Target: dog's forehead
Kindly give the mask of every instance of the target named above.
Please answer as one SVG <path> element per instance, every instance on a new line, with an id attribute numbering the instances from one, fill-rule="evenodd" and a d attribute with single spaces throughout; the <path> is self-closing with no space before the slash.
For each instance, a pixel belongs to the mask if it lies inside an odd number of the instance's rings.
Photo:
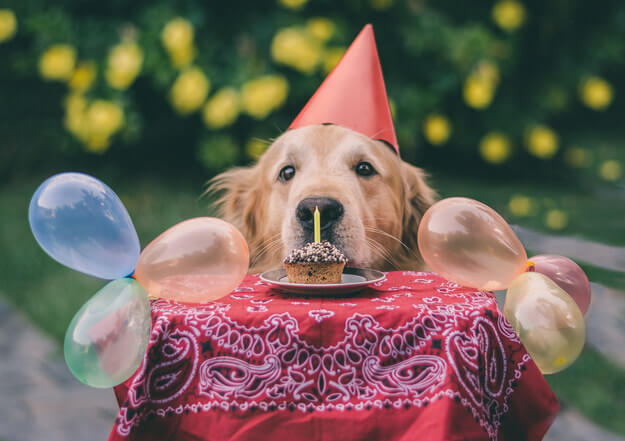
<path id="1" fill-rule="evenodd" d="M 368 154 L 373 155 L 381 151 L 385 153 L 386 146 L 381 145 L 359 133 L 339 126 L 329 125 L 314 125 L 288 131 L 279 138 L 274 145 L 275 153 L 285 158 L 292 157 L 304 162 L 312 161 L 331 162 L 341 161 Z"/>

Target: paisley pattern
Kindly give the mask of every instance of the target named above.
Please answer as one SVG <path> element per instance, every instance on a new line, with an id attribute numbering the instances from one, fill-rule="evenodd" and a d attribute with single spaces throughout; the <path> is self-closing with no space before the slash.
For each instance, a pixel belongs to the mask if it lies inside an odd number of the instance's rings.
<path id="1" fill-rule="evenodd" d="M 509 398 L 530 360 L 510 326 L 500 313 L 492 294 L 472 290 L 447 281 L 432 273 L 406 271 L 387 274 L 387 278 L 365 293 L 349 298 L 295 297 L 274 291 L 255 276 L 248 276 L 240 287 L 218 302 L 189 306 L 161 300 L 152 303 L 153 325 L 149 347 L 141 368 L 118 391 L 124 393 L 114 431 L 118 437 L 130 436 L 134 429 L 150 418 L 191 412 L 198 413 L 211 410 L 328 412 L 333 411 L 365 411 L 392 407 L 398 409 L 423 408 L 436 400 L 451 400 L 469 411 L 491 439 L 496 439 L 503 415 L 508 411 Z"/>

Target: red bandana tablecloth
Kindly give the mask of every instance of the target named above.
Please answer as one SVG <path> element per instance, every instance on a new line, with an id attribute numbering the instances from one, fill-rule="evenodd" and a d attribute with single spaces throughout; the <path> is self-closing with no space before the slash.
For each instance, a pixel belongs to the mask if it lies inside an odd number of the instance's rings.
<path id="1" fill-rule="evenodd" d="M 347 297 L 302 297 L 275 292 L 256 276 L 247 276 L 239 288 L 219 301 L 197 306 L 188 306 L 161 300 L 152 303 L 153 328 L 146 356 L 136 374 L 115 389 L 120 407 L 109 441 L 170 440 L 250 441 L 269 440 L 380 440 L 387 441 L 432 440 L 541 440 L 560 407 L 552 391 L 499 310 L 493 295 L 454 284 L 430 272 L 393 272 L 363 293 Z"/>

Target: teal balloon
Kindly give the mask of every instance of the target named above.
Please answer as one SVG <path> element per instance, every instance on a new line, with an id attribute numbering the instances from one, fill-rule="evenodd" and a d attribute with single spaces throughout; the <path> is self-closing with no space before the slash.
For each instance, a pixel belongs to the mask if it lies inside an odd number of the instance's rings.
<path id="1" fill-rule="evenodd" d="M 151 325 L 150 306 L 147 293 L 138 282 L 128 277 L 110 282 L 93 296 L 75 315 L 66 332 L 64 344 L 64 355 L 68 368 L 77 379 L 90 386 L 100 388 L 109 388 L 124 382 L 135 372 L 142 362 L 149 340 Z"/>
<path id="2" fill-rule="evenodd" d="M 112 280 L 127 276 L 133 272 L 140 253 L 140 246 L 137 234 L 129 215 L 120 199 L 107 185 L 95 178 L 81 173 L 72 173 L 56 174 L 43 182 L 33 195 L 29 208 L 29 220 L 32 232 L 40 246 L 55 260 L 75 270 L 103 279 Z"/>

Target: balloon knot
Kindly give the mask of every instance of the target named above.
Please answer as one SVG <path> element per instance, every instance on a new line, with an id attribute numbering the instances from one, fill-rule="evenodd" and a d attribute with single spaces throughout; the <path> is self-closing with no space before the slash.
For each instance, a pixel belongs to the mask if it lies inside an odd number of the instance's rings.
<path id="1" fill-rule="evenodd" d="M 535 272 L 535 265 L 533 261 L 529 260 L 526 263 L 526 272 Z"/>

